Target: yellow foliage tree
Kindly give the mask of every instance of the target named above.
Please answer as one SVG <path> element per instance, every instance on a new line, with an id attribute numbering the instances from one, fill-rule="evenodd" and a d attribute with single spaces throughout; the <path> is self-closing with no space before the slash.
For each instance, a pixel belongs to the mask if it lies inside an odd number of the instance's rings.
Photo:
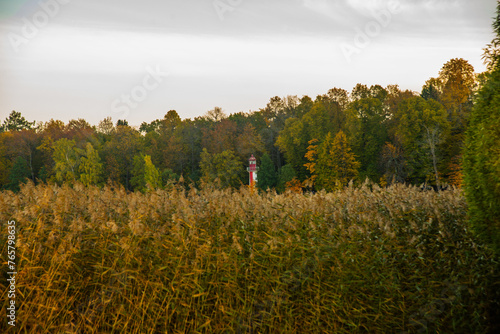
<path id="1" fill-rule="evenodd" d="M 308 142 L 309 145 L 307 149 L 308 150 L 306 154 L 305 153 L 305 157 L 309 162 L 305 164 L 304 165 L 311 175 L 311 176 L 304 181 L 304 186 L 308 187 L 312 187 L 314 186 L 314 182 L 317 176 L 315 173 L 316 160 L 317 150 L 318 145 L 314 144 L 319 141 L 317 139 L 313 139 Z"/>
<path id="2" fill-rule="evenodd" d="M 356 159 L 355 155 L 351 150 L 346 136 L 343 131 L 339 131 L 334 139 L 329 132 L 322 144 L 318 146 L 318 155 L 317 162 L 315 166 L 315 172 L 317 176 L 316 181 L 316 187 L 320 189 L 325 189 L 329 191 L 340 189 L 347 185 L 349 181 L 357 177 L 360 164 Z"/>

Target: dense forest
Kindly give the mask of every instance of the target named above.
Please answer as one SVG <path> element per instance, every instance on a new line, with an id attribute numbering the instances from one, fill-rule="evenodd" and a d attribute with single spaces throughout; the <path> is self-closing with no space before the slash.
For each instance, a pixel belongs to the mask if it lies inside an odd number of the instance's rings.
<path id="1" fill-rule="evenodd" d="M 227 115 L 219 106 L 194 119 L 181 119 L 175 110 L 168 111 L 163 118 L 135 127 L 130 126 L 126 120 L 119 120 L 115 123 L 107 117 L 94 127 L 84 119 L 71 120 L 66 124 L 59 120 L 40 122 L 26 120 L 21 113 L 14 111 L 2 122 L 0 137 L 0 188 L 17 191 L 21 183 L 29 179 L 36 183 L 42 182 L 69 183 L 80 182 L 86 185 L 102 185 L 109 182 L 122 184 L 129 191 L 161 187 L 177 181 L 199 185 L 217 180 L 221 187 L 237 187 L 248 182 L 247 166 L 250 155 L 254 154 L 260 167 L 258 187 L 262 189 L 273 188 L 283 192 L 287 187 L 332 190 L 344 186 L 349 182 L 363 182 L 367 178 L 383 186 L 394 183 L 425 184 L 439 187 L 447 184 L 458 186 L 462 183 L 461 154 L 474 95 L 485 75 L 475 73 L 473 66 L 463 59 L 451 59 L 442 68 L 436 78 L 431 78 L 424 84 L 421 93 L 401 89 L 396 85 L 386 86 L 357 84 L 350 92 L 336 87 L 313 99 L 308 96 L 273 97 L 265 107 L 253 112 Z"/>
<path id="2" fill-rule="evenodd" d="M 0 288 L 10 293 L 0 308 L 5 311 L 0 332 L 98 333 L 105 332 L 151 333 L 500 333 L 500 97 L 500 0 L 493 25 L 496 38 L 484 50 L 486 72 L 478 74 L 466 60 L 458 58 L 446 62 L 435 78 L 427 80 L 419 93 L 401 89 L 396 85 L 356 85 L 351 92 L 336 87 L 313 99 L 307 96 L 272 97 L 265 107 L 255 112 L 226 115 L 219 106 L 194 119 L 183 119 L 172 109 L 162 118 L 133 127 L 125 120 L 104 119 L 95 126 L 84 120 L 36 122 L 13 110 L 0 126 L 0 217 L 9 233 L 0 233 L 0 260 L 7 265 Z M 247 161 L 252 154 L 258 159 L 258 190 L 248 184 Z M 422 185 L 443 191 L 423 191 Z"/>

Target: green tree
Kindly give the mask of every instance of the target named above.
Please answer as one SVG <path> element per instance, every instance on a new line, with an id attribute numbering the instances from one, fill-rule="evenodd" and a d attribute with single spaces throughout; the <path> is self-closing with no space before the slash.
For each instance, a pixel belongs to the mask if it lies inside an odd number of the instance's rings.
<path id="1" fill-rule="evenodd" d="M 442 82 L 437 78 L 432 78 L 428 80 L 427 80 L 425 84 L 422 88 L 422 91 L 420 95 L 423 98 L 427 100 L 432 99 L 439 101 L 441 92 L 442 90 Z"/>
<path id="2" fill-rule="evenodd" d="M 334 88 L 329 90 L 328 94 L 318 96 L 309 111 L 299 118 L 290 118 L 286 120 L 283 130 L 279 134 L 276 144 L 284 154 L 287 162 L 292 165 L 296 172 L 299 179 L 304 180 L 310 176 L 305 166 L 307 162 L 306 155 L 309 141 L 313 139 L 317 139 L 321 142 L 328 132 L 332 131 L 337 132 L 345 127 L 346 119 L 346 108 L 348 99 L 346 91 Z"/>
<path id="3" fill-rule="evenodd" d="M 35 125 L 35 121 L 31 122 L 29 122 L 22 116 L 20 112 L 12 111 L 9 115 L 4 121 L 1 127 L 0 128 L 0 132 L 7 131 L 16 131 L 32 129 Z"/>
<path id="4" fill-rule="evenodd" d="M 53 159 L 54 142 L 62 138 L 66 138 L 65 123 L 59 120 L 55 120 L 51 119 L 50 121 L 46 122 L 39 128 L 40 140 L 40 144 L 36 147 L 36 151 L 41 154 L 41 161 L 44 168 L 45 166 L 44 172 L 47 180 L 54 179 L 55 177 L 55 163 Z"/>
<path id="5" fill-rule="evenodd" d="M 29 179 L 31 175 L 30 170 L 27 163 L 25 159 L 19 156 L 18 156 L 15 161 L 9 173 L 8 179 L 9 181 L 5 188 L 16 192 L 20 190 L 20 185 L 25 182 Z"/>
<path id="6" fill-rule="evenodd" d="M 241 175 L 243 171 L 242 164 L 232 150 L 226 150 L 220 153 L 211 154 L 204 148 L 201 154 L 200 166 L 202 175 L 202 180 L 207 183 L 214 183 L 217 179 L 222 187 L 238 187 L 241 183 Z"/>
<path id="7" fill-rule="evenodd" d="M 196 121 L 193 121 L 189 119 L 184 119 L 179 129 L 179 135 L 181 139 L 182 149 L 183 156 L 185 160 L 185 164 L 182 169 L 175 173 L 182 176 L 194 182 L 197 182 L 201 176 L 199 165 L 202 148 L 201 141 L 202 143 L 202 132 Z"/>
<path id="8" fill-rule="evenodd" d="M 182 173 L 184 166 L 188 164 L 188 159 L 187 148 L 183 142 L 183 123 L 175 110 L 171 110 L 161 119 L 157 119 L 149 124 L 143 123 L 141 126 L 142 131 L 146 132 L 145 139 L 145 153 L 151 156 L 153 164 L 161 170 L 166 169 L 171 169 L 178 173 Z"/>
<path id="9" fill-rule="evenodd" d="M 493 23 L 493 29 L 495 33 L 495 36 L 491 43 L 487 45 L 484 49 L 483 59 L 487 67 L 488 71 L 492 72 L 496 68 L 500 65 L 500 2 L 497 1 L 496 17 Z"/>
<path id="10" fill-rule="evenodd" d="M 427 180 L 429 175 L 433 175 L 437 186 L 440 182 L 438 166 L 441 160 L 441 145 L 449 133 L 450 125 L 448 120 L 446 111 L 440 103 L 432 99 L 426 101 L 423 97 L 413 97 L 402 102 L 396 115 L 398 126 L 396 132 L 398 139 L 402 144 L 409 170 L 409 178 L 414 182 L 422 182 Z"/>
<path id="11" fill-rule="evenodd" d="M 117 126 L 111 140 L 105 143 L 101 151 L 99 152 L 104 162 L 106 174 L 112 182 L 120 182 L 128 190 L 132 190 L 131 180 L 134 163 L 134 157 L 143 151 L 143 139 L 140 135 L 139 132 L 128 126 Z"/>
<path id="12" fill-rule="evenodd" d="M 358 156 L 361 164 L 360 171 L 362 178 L 368 177 L 374 181 L 378 181 L 381 175 L 378 162 L 381 155 L 382 148 L 388 138 L 387 121 L 390 118 L 382 101 L 377 98 L 370 97 L 368 98 L 361 98 L 352 102 L 347 110 L 348 116 L 347 126 L 350 142 L 356 155 Z M 386 92 L 379 86 L 372 86 L 374 95 L 378 95 L 385 100 Z"/>
<path id="13" fill-rule="evenodd" d="M 55 163 L 55 180 L 60 183 L 66 182 L 73 183 L 77 178 L 77 174 L 78 168 L 80 161 L 80 157 L 75 147 L 75 141 L 63 138 L 53 143 L 53 159 Z"/>
<path id="14" fill-rule="evenodd" d="M 258 181 L 257 185 L 259 189 L 264 190 L 275 188 L 277 184 L 277 177 L 275 167 L 269 155 L 270 154 L 265 153 L 261 159 L 261 165 L 258 172 L 258 178 L 257 176 Z"/>
<path id="15" fill-rule="evenodd" d="M 465 148 L 463 154 L 463 167 L 465 188 L 465 194 L 468 204 L 470 221 L 473 228 L 483 241 L 487 242 L 500 255 L 500 129 L 500 62 L 492 65 L 492 72 L 488 74 L 486 83 L 480 89 L 476 98 L 474 107 L 472 111 L 469 126 L 466 135 Z M 498 38 L 500 38 L 500 3 L 497 8 L 497 16 L 494 26 Z"/>
<path id="16" fill-rule="evenodd" d="M 145 155 L 144 158 L 145 165 L 144 166 L 144 179 L 146 187 L 148 190 L 152 190 L 157 189 L 162 187 L 162 182 L 159 171 L 157 169 L 154 165 L 151 160 L 151 158 L 149 155 Z"/>
<path id="17" fill-rule="evenodd" d="M 144 191 L 146 187 L 145 176 L 145 158 L 143 154 L 138 154 L 133 157 L 133 167 L 131 173 L 132 174 L 130 182 L 134 190 L 143 191 Z"/>
<path id="18" fill-rule="evenodd" d="M 291 181 L 295 178 L 296 178 L 296 174 L 294 169 L 291 164 L 286 164 L 279 170 L 278 179 L 276 190 L 281 193 L 283 193 L 286 189 L 287 183 Z"/>
<path id="19" fill-rule="evenodd" d="M 439 73 L 439 77 L 429 79 L 423 87 L 421 96 L 427 100 L 432 99 L 441 103 L 446 111 L 449 124 L 449 132 L 443 137 L 441 146 L 442 166 L 440 168 L 442 175 L 450 181 L 454 178 L 454 171 L 461 168 L 456 162 L 461 160 L 461 153 L 463 146 L 465 133 L 467 126 L 469 117 L 473 104 L 473 96 L 477 86 L 478 78 L 474 71 L 473 66 L 467 61 L 461 58 L 456 58 L 450 60 L 444 64 Z"/>
<path id="20" fill-rule="evenodd" d="M 347 138 L 343 131 L 339 131 L 333 139 L 330 132 L 318 147 L 317 164 L 316 162 L 315 170 L 317 177 L 315 181 L 317 189 L 323 189 L 330 191 L 342 188 L 347 185 L 349 181 L 357 177 L 360 165 L 350 147 L 348 143 Z"/>
<path id="21" fill-rule="evenodd" d="M 13 134 L 9 132 L 0 132 L 0 188 L 4 187 L 9 183 L 8 179 L 10 170 L 12 166 L 13 162 L 13 156 L 11 156 L 9 146 L 9 142 L 12 140 Z"/>
<path id="22" fill-rule="evenodd" d="M 271 98 L 265 108 L 259 110 L 258 114 L 264 126 L 259 130 L 264 146 L 264 151 L 268 152 L 275 165 L 279 168 L 283 165 L 283 157 L 282 152 L 276 144 L 278 136 L 285 126 L 286 121 L 294 114 L 294 104 L 299 102 L 293 98 L 287 99 L 282 99 L 276 95 L 275 97 Z"/>
<path id="23" fill-rule="evenodd" d="M 30 170 L 31 178 L 34 183 L 36 180 L 36 174 L 41 167 L 42 163 L 41 154 L 37 149 L 40 143 L 40 136 L 35 129 L 25 129 L 17 131 L 11 131 L 12 136 L 8 142 L 9 149 L 12 156 L 19 156 L 23 157 L 26 161 Z"/>
<path id="24" fill-rule="evenodd" d="M 126 120 L 118 120 L 116 124 L 117 128 L 119 126 L 129 126 L 128 121 Z"/>
<path id="25" fill-rule="evenodd" d="M 161 180 L 163 185 L 166 186 L 170 183 L 173 182 L 177 182 L 180 178 L 181 177 L 177 174 L 173 172 L 173 170 L 167 168 L 166 170 L 165 168 L 161 174 Z"/>
<path id="26" fill-rule="evenodd" d="M 102 181 L 103 166 L 101 160 L 97 151 L 96 151 L 91 143 L 87 143 L 85 152 L 84 156 L 81 157 L 81 161 L 79 166 L 80 176 L 80 180 L 85 186 L 92 185 L 99 185 Z"/>
<path id="27" fill-rule="evenodd" d="M 365 85 L 359 83 L 352 89 L 351 93 L 351 97 L 353 101 L 371 97 L 369 88 Z"/>
<path id="28" fill-rule="evenodd" d="M 303 122 L 302 118 L 290 118 L 286 120 L 284 129 L 280 132 L 276 141 L 276 145 L 284 155 L 287 162 L 297 171 L 299 178 L 304 179 L 307 175 L 307 171 L 304 165 L 306 161 L 304 157 L 307 151 L 307 143 L 310 136 L 308 132 L 307 125 Z"/>

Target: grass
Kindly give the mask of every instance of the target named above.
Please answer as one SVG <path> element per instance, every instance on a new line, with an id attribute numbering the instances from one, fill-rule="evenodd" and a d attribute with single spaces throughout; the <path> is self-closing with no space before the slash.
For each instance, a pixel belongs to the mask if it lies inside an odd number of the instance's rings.
<path id="1" fill-rule="evenodd" d="M 466 219 L 466 204 L 460 191 L 422 192 L 417 188 L 400 185 L 384 188 L 368 185 L 332 193 L 300 194 L 255 193 L 249 189 L 221 190 L 208 187 L 202 190 L 177 188 L 143 193 L 130 193 L 119 187 L 93 188 L 27 184 L 17 195 L 8 191 L 0 192 L 1 258 L 5 268 L 7 249 L 7 220 L 17 220 L 17 323 L 15 331 L 21 333 L 306 333 L 483 333 L 495 330 L 499 306 L 498 259 L 470 233 Z M 7 305 L 4 299 L 0 315 L 4 319 Z M 0 284 L 4 296 L 7 290 L 6 278 Z M 8 327 L 4 320 L 0 324 L 1 331 Z"/>

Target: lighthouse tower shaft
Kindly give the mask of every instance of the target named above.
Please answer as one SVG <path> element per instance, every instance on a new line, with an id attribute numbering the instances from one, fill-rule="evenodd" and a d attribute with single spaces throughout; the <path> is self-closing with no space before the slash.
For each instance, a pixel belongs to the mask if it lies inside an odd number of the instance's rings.
<path id="1" fill-rule="evenodd" d="M 247 169 L 247 170 L 249 173 L 249 185 L 252 186 L 256 184 L 257 182 L 257 176 L 258 168 L 256 164 L 256 158 L 252 155 L 249 160 L 249 166 Z"/>

